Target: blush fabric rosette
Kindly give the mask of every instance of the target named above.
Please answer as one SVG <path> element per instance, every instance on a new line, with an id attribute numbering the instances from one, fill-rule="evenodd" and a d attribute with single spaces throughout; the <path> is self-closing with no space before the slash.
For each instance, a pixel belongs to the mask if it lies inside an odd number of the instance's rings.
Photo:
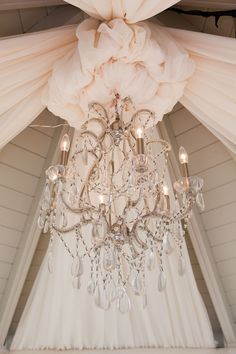
<path id="1" fill-rule="evenodd" d="M 53 113 L 67 120 L 72 127 L 79 128 L 87 118 L 88 104 L 95 100 L 108 108 L 112 105 L 115 93 L 119 93 L 121 98 L 130 97 L 136 109 L 150 109 L 155 113 L 155 117 L 148 122 L 148 127 L 153 126 L 162 119 L 164 114 L 168 113 L 181 97 L 188 79 L 194 72 L 195 64 L 189 57 L 188 53 L 178 44 L 164 28 L 151 22 L 143 22 L 127 25 L 123 19 L 115 19 L 106 23 L 93 19 L 87 19 L 78 26 L 76 33 L 78 40 L 78 44 L 73 54 L 66 57 L 55 63 L 47 90 L 44 95 L 44 102 Z"/>

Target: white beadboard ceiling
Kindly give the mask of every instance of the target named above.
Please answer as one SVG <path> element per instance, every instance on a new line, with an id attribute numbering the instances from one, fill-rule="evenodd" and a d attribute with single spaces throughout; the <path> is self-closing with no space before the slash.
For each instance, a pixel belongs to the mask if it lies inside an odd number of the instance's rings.
<path id="1" fill-rule="evenodd" d="M 201 174 L 205 181 L 204 193 L 206 201 L 206 211 L 201 214 L 201 221 L 204 226 L 219 276 L 223 285 L 225 294 L 231 311 L 236 322 L 236 188 L 236 164 L 228 152 L 219 141 L 190 114 L 179 104 L 169 116 L 177 145 L 185 145 L 190 154 L 192 172 Z M 49 152 L 52 141 L 51 133 L 41 129 L 28 128 L 7 145 L 0 154 L 0 293 L 0 297 L 6 292 L 8 279 L 15 261 L 21 239 L 31 206 L 33 202 L 45 160 Z M 78 20 L 78 10 L 60 0 L 0 0 L 0 36 L 15 34 L 56 26 L 66 22 L 75 15 L 74 21 Z M 205 19 L 201 17 L 178 14 L 167 11 L 157 17 L 165 24 L 181 28 L 232 37 L 236 34 L 232 18 L 220 18 L 219 27 L 215 27 L 213 18 Z M 236 0 L 227 1 L 209 0 L 184 0 L 177 4 L 186 8 L 231 9 L 236 8 Z M 203 297 L 207 297 L 205 287 L 200 285 Z M 43 113 L 39 120 L 45 120 L 49 113 Z M 37 250 L 36 259 L 41 251 L 41 241 Z M 18 322 L 17 314 L 15 314 L 13 326 Z M 54 6 L 66 4 L 55 10 Z M 193 267 L 197 269 L 198 263 L 194 262 Z M 28 277 L 31 281 L 31 272 Z M 19 304 L 22 305 L 22 298 Z"/>

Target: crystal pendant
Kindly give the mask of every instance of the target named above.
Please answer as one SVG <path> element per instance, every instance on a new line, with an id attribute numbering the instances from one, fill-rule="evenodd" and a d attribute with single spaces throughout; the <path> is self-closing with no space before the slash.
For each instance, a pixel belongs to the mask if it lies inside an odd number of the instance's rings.
<path id="1" fill-rule="evenodd" d="M 51 197 L 51 194 L 50 189 L 48 184 L 47 183 L 44 191 L 44 198 L 49 201 L 50 201 Z"/>
<path id="2" fill-rule="evenodd" d="M 113 279 L 107 286 L 105 290 L 105 294 L 108 302 L 110 303 L 114 301 L 115 300 L 117 295 L 116 293 L 116 289 Z"/>
<path id="3" fill-rule="evenodd" d="M 142 295 L 143 291 L 143 280 L 141 274 L 137 274 L 137 276 L 132 279 L 132 285 L 131 283 L 134 292 L 136 296 L 137 295 Z"/>
<path id="4" fill-rule="evenodd" d="M 171 240 L 172 242 L 172 236 L 170 232 L 171 231 L 167 231 L 164 236 L 163 241 L 163 248 L 166 253 L 166 254 L 170 254 L 172 251 L 173 250 Z"/>
<path id="5" fill-rule="evenodd" d="M 203 212 L 205 209 L 205 204 L 203 194 L 202 192 L 198 192 L 196 198 L 196 202 L 201 212 Z"/>
<path id="6" fill-rule="evenodd" d="M 43 231 L 44 235 L 45 234 L 49 231 L 49 222 L 48 217 L 45 221 Z"/>
<path id="7" fill-rule="evenodd" d="M 93 223 L 92 230 L 92 234 L 93 240 L 97 245 L 101 245 L 101 244 L 106 236 L 107 230 L 107 225 L 105 220 L 103 216 L 98 222 L 98 220 Z"/>
<path id="8" fill-rule="evenodd" d="M 158 278 L 158 289 L 160 292 L 164 290 L 166 287 L 166 276 L 164 272 L 162 271 L 164 270 L 160 270 L 160 272 Z"/>
<path id="9" fill-rule="evenodd" d="M 83 273 L 83 263 L 81 257 L 75 257 L 73 260 L 71 268 L 71 274 L 73 277 L 77 277 L 82 275 Z"/>
<path id="10" fill-rule="evenodd" d="M 114 253 L 112 249 L 107 249 L 104 254 L 103 261 L 103 266 L 105 270 L 110 271 L 111 271 L 115 269 L 115 257 Z"/>
<path id="11" fill-rule="evenodd" d="M 53 256 L 52 251 L 49 251 L 48 256 L 48 269 L 49 273 L 53 273 Z"/>
<path id="12" fill-rule="evenodd" d="M 185 260 L 183 256 L 181 256 L 179 257 L 178 266 L 178 272 L 180 276 L 184 275 L 184 274 L 186 270 L 186 265 Z"/>
<path id="13" fill-rule="evenodd" d="M 110 303 L 107 299 L 105 293 L 105 291 L 98 286 L 97 286 L 95 290 L 95 302 L 96 306 L 104 310 L 108 310 L 110 307 Z"/>
<path id="14" fill-rule="evenodd" d="M 117 301 L 117 307 L 120 312 L 120 313 L 124 314 L 130 311 L 131 307 L 131 304 L 130 299 L 125 290 L 118 298 Z"/>
<path id="15" fill-rule="evenodd" d="M 150 271 L 154 270 L 155 266 L 155 256 L 153 251 L 150 251 L 148 255 L 147 256 L 147 267 L 149 271 Z"/>
<path id="16" fill-rule="evenodd" d="M 50 207 L 50 200 L 49 200 L 45 198 L 44 198 L 42 202 L 41 207 L 43 211 L 47 211 Z"/>
<path id="17" fill-rule="evenodd" d="M 83 162 L 87 167 L 88 161 L 88 151 L 86 146 L 85 146 L 82 153 L 82 158 Z"/>
<path id="18" fill-rule="evenodd" d="M 80 280 L 80 276 L 75 276 L 74 278 L 73 276 L 72 284 L 75 289 L 80 289 L 81 284 Z"/>
<path id="19" fill-rule="evenodd" d="M 93 295 L 95 291 L 95 283 L 93 279 L 90 279 L 87 286 L 87 290 L 90 295 Z"/>
<path id="20" fill-rule="evenodd" d="M 38 226 L 41 230 L 42 229 L 44 228 L 45 218 L 41 212 L 38 218 L 38 222 L 37 220 Z"/>

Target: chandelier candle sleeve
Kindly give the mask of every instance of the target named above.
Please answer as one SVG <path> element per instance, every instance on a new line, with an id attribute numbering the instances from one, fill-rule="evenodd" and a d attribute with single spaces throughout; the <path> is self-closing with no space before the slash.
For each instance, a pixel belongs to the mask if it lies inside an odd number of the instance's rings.
<path id="1" fill-rule="evenodd" d="M 143 155 L 145 153 L 144 150 L 144 144 L 143 131 L 141 127 L 139 127 L 136 132 L 137 136 L 136 140 L 137 150 L 137 154 L 139 155 Z"/>
<path id="2" fill-rule="evenodd" d="M 169 189 L 167 185 L 163 185 L 163 193 L 166 200 L 167 210 L 170 210 L 170 200 L 169 193 Z"/>
<path id="3" fill-rule="evenodd" d="M 70 140 L 68 134 L 65 134 L 62 138 L 60 143 L 61 157 L 61 165 L 66 165 L 68 160 L 69 151 L 70 147 Z"/>
<path id="4" fill-rule="evenodd" d="M 184 147 L 181 146 L 179 150 L 179 160 L 181 164 L 182 164 L 184 168 L 184 171 L 185 177 L 189 178 L 187 177 L 189 177 L 188 160 L 188 156 L 187 152 Z"/>

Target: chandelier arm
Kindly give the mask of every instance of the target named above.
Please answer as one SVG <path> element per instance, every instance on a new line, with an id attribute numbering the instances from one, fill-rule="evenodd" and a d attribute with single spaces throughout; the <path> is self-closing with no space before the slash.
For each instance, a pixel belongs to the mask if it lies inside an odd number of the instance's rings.
<path id="1" fill-rule="evenodd" d="M 131 118 L 131 123 L 133 123 L 133 122 L 137 116 L 144 113 L 148 113 L 151 117 L 155 116 L 153 112 L 147 109 L 139 109 L 141 110 L 136 111 Z M 145 125 L 146 127 L 146 124 Z"/>
<path id="2" fill-rule="evenodd" d="M 109 123 L 109 119 L 108 114 L 105 108 L 106 107 L 103 107 L 100 103 L 96 102 L 93 102 L 89 104 L 89 111 L 93 109 L 94 109 L 97 114 L 102 118 L 100 119 L 104 119 L 104 117 L 105 115 L 105 119 L 107 123 L 108 125 Z M 99 110 L 96 110 L 95 106 L 97 106 L 102 110 L 104 114 L 104 116 L 103 116 L 97 111 Z"/>

